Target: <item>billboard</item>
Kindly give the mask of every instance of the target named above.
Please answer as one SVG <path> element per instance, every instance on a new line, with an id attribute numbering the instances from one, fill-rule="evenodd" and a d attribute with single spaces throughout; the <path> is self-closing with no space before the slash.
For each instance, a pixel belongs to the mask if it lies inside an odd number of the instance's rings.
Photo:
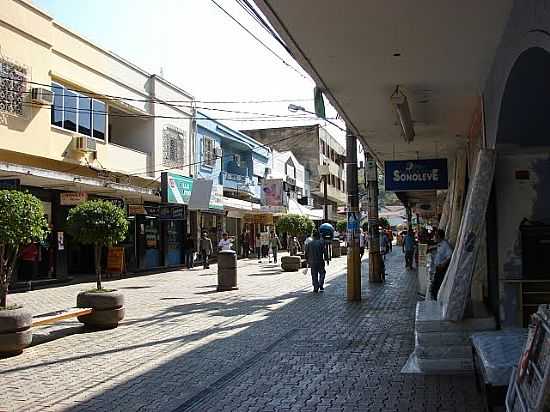
<path id="1" fill-rule="evenodd" d="M 442 190 L 448 188 L 448 182 L 447 159 L 424 159 L 422 160 L 385 161 L 385 190 L 394 192 L 405 191 Z"/>
<path id="2" fill-rule="evenodd" d="M 265 200 L 265 204 L 268 206 L 283 206 L 283 198 L 282 194 L 283 190 L 283 183 L 282 179 L 267 179 L 263 187 L 263 192 Z"/>

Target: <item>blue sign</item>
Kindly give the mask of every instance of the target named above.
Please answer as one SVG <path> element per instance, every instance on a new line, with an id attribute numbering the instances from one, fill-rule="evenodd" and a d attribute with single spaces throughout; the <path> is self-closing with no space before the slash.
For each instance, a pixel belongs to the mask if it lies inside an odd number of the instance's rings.
<path id="1" fill-rule="evenodd" d="M 393 191 L 397 192 L 402 191 L 433 190 L 442 190 L 448 188 L 448 182 L 447 159 L 426 159 L 422 160 L 385 161 L 385 189 L 388 191 Z"/>

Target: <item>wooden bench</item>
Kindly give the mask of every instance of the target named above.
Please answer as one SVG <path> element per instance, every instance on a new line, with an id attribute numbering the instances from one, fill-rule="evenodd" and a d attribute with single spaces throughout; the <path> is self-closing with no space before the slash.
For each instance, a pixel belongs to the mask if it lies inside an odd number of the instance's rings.
<path id="1" fill-rule="evenodd" d="M 93 313 L 93 308 L 70 308 L 62 310 L 43 314 L 33 317 L 32 327 L 41 326 L 52 324 L 68 319 L 86 315 Z"/>

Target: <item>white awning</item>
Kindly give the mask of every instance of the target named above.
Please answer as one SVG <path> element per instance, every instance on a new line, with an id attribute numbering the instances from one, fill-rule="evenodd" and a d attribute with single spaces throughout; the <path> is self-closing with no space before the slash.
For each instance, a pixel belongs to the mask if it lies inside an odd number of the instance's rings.
<path id="1" fill-rule="evenodd" d="M 323 209 L 310 209 L 300 204 L 294 199 L 289 199 L 288 209 L 288 213 L 292 213 L 304 215 L 308 217 L 313 220 L 323 220 Z"/>

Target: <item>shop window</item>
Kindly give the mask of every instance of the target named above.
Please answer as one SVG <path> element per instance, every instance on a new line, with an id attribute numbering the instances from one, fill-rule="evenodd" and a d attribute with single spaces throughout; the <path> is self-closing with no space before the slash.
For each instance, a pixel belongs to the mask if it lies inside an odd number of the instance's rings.
<path id="1" fill-rule="evenodd" d="M 68 89 L 61 85 L 56 83 L 52 83 L 51 87 L 54 97 L 53 103 L 51 107 L 51 124 L 68 130 L 73 131 L 105 141 L 106 133 L 106 107 L 105 103 Z"/>
<path id="2" fill-rule="evenodd" d="M 204 165 L 212 167 L 214 166 L 216 161 L 215 150 L 215 144 L 214 140 L 205 136 L 202 140 L 202 153 L 203 161 Z"/>
<path id="3" fill-rule="evenodd" d="M 174 126 L 166 126 L 163 131 L 163 165 L 173 167 L 182 167 L 184 162 L 184 131 Z"/>

